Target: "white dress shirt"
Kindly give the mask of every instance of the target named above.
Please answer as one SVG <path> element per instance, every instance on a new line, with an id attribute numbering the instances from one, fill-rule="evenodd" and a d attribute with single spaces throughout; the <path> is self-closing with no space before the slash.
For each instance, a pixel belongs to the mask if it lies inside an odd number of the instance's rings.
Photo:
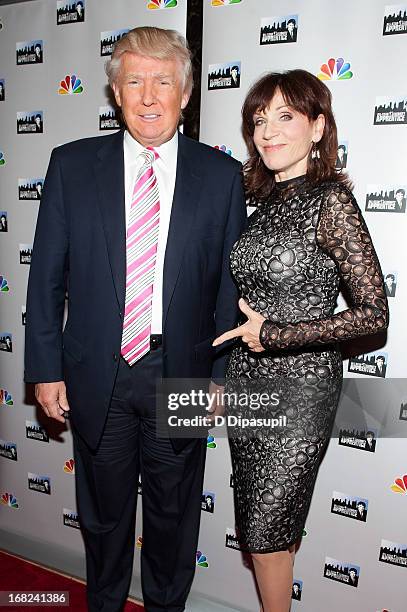
<path id="1" fill-rule="evenodd" d="M 159 156 L 152 164 L 157 178 L 159 192 L 160 206 L 159 232 L 153 291 L 151 334 L 162 334 L 162 300 L 164 259 L 169 227 L 170 218 L 175 185 L 178 147 L 178 131 L 170 140 L 158 147 L 154 147 Z M 124 149 L 125 193 L 126 227 L 127 228 L 134 186 L 138 173 L 144 160 L 139 154 L 145 149 L 126 129 L 124 136 L 123 145 Z"/>

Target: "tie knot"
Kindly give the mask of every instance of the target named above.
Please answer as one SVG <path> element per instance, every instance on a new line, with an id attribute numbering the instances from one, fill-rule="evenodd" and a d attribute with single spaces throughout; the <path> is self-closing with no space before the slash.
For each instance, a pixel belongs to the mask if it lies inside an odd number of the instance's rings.
<path id="1" fill-rule="evenodd" d="M 145 161 L 143 162 L 149 165 L 151 165 L 159 156 L 157 152 L 154 148 L 150 147 L 148 147 L 142 151 L 141 154 Z"/>

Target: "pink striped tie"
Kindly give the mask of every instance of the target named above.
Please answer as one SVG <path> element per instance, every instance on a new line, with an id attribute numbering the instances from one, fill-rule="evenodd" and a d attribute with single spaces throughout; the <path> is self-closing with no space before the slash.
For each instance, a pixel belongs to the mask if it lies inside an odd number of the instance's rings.
<path id="1" fill-rule="evenodd" d="M 152 149 L 144 149 L 141 154 L 144 160 L 134 186 L 126 237 L 126 257 L 127 261 L 126 280 L 125 309 L 121 349 L 121 354 L 128 364 L 132 365 L 150 351 L 153 286 L 158 240 L 160 206 L 158 186 L 156 177 L 152 164 L 159 155 Z"/>

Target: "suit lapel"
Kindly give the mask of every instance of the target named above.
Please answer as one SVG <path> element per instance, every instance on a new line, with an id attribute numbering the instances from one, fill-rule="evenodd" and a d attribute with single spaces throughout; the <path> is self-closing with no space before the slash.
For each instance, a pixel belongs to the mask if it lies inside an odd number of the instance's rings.
<path id="1" fill-rule="evenodd" d="M 194 148 L 189 146 L 188 141 L 180 132 L 179 136 L 176 178 L 165 257 L 163 276 L 163 330 L 165 325 L 169 307 L 180 271 L 183 255 L 194 219 L 196 208 L 200 193 L 201 177 L 196 173 L 197 164 L 194 164 Z"/>
<path id="2" fill-rule="evenodd" d="M 111 270 L 117 298 L 120 310 L 124 310 L 125 292 L 126 258 L 125 235 L 125 209 L 124 176 L 123 130 L 110 137 L 106 137 L 106 141 L 98 151 L 95 166 L 96 179 L 99 194 L 98 201 L 102 219 Z"/>

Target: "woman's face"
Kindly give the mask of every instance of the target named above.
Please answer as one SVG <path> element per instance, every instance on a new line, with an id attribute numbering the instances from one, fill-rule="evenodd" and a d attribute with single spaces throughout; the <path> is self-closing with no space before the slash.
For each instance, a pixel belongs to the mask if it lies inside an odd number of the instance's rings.
<path id="1" fill-rule="evenodd" d="M 255 125 L 253 137 L 254 143 L 266 167 L 274 172 L 277 182 L 306 174 L 308 156 L 314 142 L 319 142 L 322 136 L 326 118 L 321 114 L 315 121 L 310 121 L 307 117 L 287 105 L 280 91 L 277 90 L 268 107 L 264 110 L 254 114 L 253 120 Z"/>

